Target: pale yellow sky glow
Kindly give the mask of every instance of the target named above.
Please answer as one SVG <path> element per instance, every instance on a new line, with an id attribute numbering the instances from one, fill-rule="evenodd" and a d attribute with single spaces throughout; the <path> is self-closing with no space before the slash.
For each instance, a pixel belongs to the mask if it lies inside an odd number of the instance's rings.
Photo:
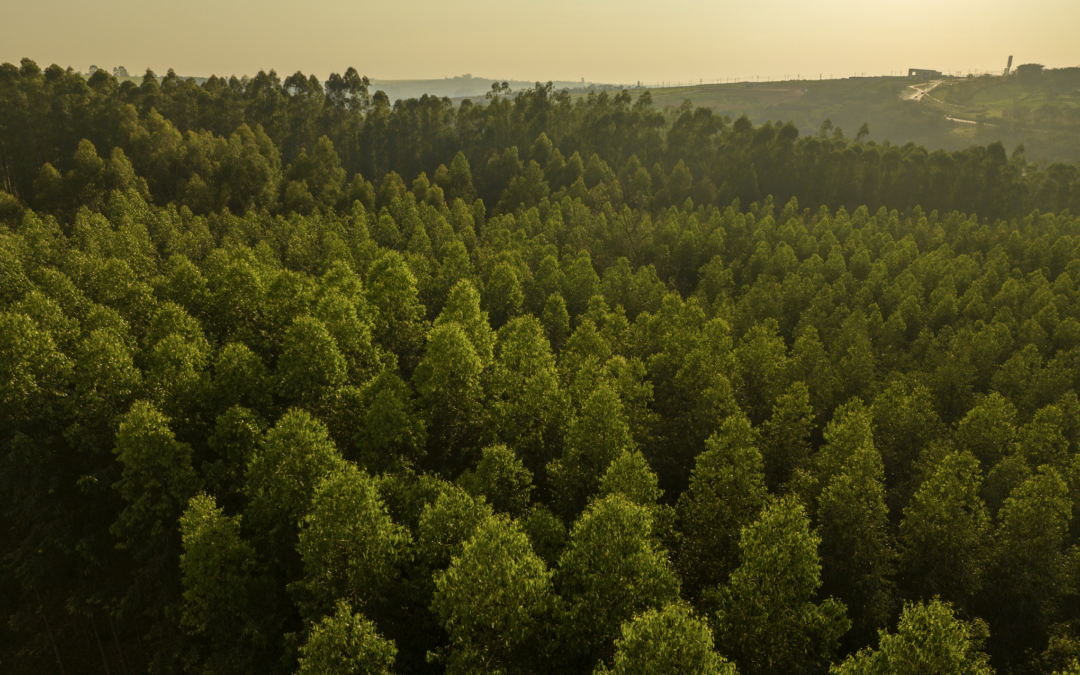
<path id="1" fill-rule="evenodd" d="M 463 74 L 516 80 L 580 80 L 621 83 L 736 77 L 812 77 L 861 73 L 883 75 L 913 67 L 960 71 L 1002 69 L 1011 53 L 1019 63 L 1038 62 L 1051 67 L 1080 66 L 1080 0 L 863 0 L 744 0 L 737 2 L 610 0 L 463 0 L 397 0 L 391 3 L 350 0 L 191 0 L 187 2 L 118 0 L 75 3 L 69 0 L 4 0 L 0 33 L 0 61 L 16 62 L 27 55 L 43 66 L 54 63 L 84 71 L 92 64 L 107 68 L 122 64 L 134 75 L 150 67 L 161 75 L 172 66 L 180 75 L 249 74 L 272 67 L 284 75 L 299 70 L 322 77 L 350 66 L 375 79 L 440 78 Z"/>

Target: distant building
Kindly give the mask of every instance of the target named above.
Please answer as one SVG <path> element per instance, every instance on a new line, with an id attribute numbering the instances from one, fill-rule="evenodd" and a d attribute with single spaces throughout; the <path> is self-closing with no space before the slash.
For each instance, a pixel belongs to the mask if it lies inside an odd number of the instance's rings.
<path id="1" fill-rule="evenodd" d="M 944 75 L 940 71 L 924 69 L 909 69 L 908 73 L 908 77 L 912 78 L 929 79 L 941 78 Z"/>

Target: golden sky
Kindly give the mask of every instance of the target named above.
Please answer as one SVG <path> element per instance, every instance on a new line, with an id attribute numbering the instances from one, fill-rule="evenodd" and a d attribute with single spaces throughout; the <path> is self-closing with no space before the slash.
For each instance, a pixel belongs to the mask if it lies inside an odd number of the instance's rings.
<path id="1" fill-rule="evenodd" d="M 754 76 L 767 77 L 867 74 L 882 75 L 913 67 L 964 71 L 1002 69 L 1011 53 L 1018 63 L 1040 62 L 1050 67 L 1080 66 L 1080 0 L 744 0 L 737 2 L 690 0 L 395 0 L 389 3 L 353 0 L 189 0 L 183 3 L 170 0 L 3 0 L 0 22 L 0 61 L 14 62 L 27 55 L 43 66 L 55 63 L 85 72 L 91 64 L 110 69 L 122 64 L 134 75 L 149 67 L 161 75 L 171 67 L 180 75 L 251 74 L 270 67 L 285 75 L 299 70 L 322 77 L 350 66 L 375 79 L 443 78 L 468 73 L 481 77 L 527 80 L 586 80 L 592 82 L 625 83 Z"/>

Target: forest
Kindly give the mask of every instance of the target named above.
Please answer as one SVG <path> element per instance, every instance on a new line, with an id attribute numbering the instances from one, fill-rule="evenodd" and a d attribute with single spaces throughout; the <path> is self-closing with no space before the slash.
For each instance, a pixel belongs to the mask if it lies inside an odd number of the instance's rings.
<path id="1" fill-rule="evenodd" d="M 190 80 L 147 72 L 141 84 L 24 60 L 0 66 L 0 671 L 16 673 L 580 674 L 1007 673 L 1080 675 L 1080 216 L 1080 166 L 1037 163 L 997 142 L 953 152 L 867 140 L 867 132 L 725 118 L 690 103 L 658 110 L 647 92 L 573 96 L 548 84 L 517 92 L 497 83 L 482 104 L 423 96 L 394 103 L 351 68 L 341 74 Z"/>

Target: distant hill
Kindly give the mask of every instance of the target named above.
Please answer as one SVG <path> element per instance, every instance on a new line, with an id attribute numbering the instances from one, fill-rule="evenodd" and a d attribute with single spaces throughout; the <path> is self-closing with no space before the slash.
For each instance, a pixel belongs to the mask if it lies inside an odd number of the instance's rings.
<path id="1" fill-rule="evenodd" d="M 931 149 L 958 150 L 974 144 L 984 145 L 1000 140 L 1011 150 L 1022 143 L 1029 161 L 1080 161 L 1080 67 L 995 77 L 947 78 L 934 91 L 919 101 L 903 99 L 912 84 L 927 84 L 904 77 L 853 78 L 819 81 L 810 80 L 761 83 L 718 84 L 650 90 L 657 108 L 677 107 L 687 100 L 735 119 L 744 114 L 757 124 L 767 121 L 792 121 L 802 130 L 817 129 L 828 119 L 850 137 L 867 122 L 872 140 L 903 144 L 911 141 Z"/>
<path id="2" fill-rule="evenodd" d="M 1022 70 L 1008 77 L 984 77 L 958 80 L 934 97 L 943 105 L 943 110 L 972 117 L 984 116 L 986 124 L 1017 124 L 1026 128 L 1045 130 L 1080 129 L 1080 67 L 1049 70 Z"/>

